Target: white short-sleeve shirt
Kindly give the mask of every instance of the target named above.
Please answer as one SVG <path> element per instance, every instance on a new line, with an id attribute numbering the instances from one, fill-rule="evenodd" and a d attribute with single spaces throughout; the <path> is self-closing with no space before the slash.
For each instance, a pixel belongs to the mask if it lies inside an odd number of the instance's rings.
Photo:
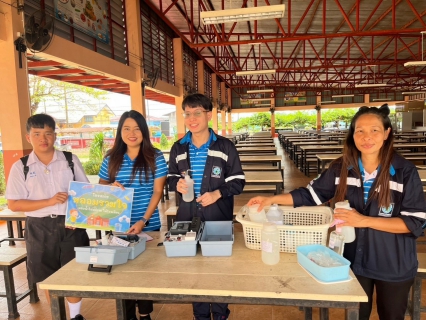
<path id="1" fill-rule="evenodd" d="M 13 200 L 42 200 L 52 198 L 56 193 L 68 191 L 70 181 L 73 181 L 73 174 L 62 151 L 55 150 L 52 160 L 47 166 L 40 161 L 34 152 L 30 153 L 27 163 L 29 170 L 25 180 L 24 173 L 24 167 L 21 160 L 14 163 L 10 171 L 6 188 L 6 199 Z M 45 217 L 52 214 L 65 215 L 66 211 L 66 203 L 62 204 L 58 204 L 33 211 L 25 212 L 26 216 L 37 217 Z M 82 166 L 77 156 L 73 155 L 74 170 L 75 176 L 75 181 L 86 182 L 90 182 L 85 174 Z"/>

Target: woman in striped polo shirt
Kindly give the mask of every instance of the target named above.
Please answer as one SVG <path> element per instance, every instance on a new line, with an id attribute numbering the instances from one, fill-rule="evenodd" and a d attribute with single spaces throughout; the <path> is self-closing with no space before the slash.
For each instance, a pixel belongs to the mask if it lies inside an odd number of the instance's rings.
<path id="1" fill-rule="evenodd" d="M 133 188 L 134 192 L 131 216 L 131 227 L 127 232 L 137 234 L 143 231 L 156 231 L 160 230 L 161 224 L 157 206 L 161 198 L 167 175 L 167 165 L 162 152 L 154 148 L 150 140 L 149 131 L 146 121 L 142 114 L 134 110 L 123 113 L 119 121 L 116 138 L 112 149 L 108 151 L 106 156 L 102 164 L 99 175 L 100 179 L 99 184 L 109 184 L 123 188 Z M 150 314 L 153 310 L 153 305 L 152 301 L 139 300 L 126 300 L 127 320 L 136 320 L 136 303 L 138 306 L 141 320 L 150 320 Z"/>

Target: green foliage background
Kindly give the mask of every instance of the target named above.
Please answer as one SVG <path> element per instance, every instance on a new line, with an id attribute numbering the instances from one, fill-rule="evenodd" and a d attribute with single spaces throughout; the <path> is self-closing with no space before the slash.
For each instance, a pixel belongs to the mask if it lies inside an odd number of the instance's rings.
<path id="1" fill-rule="evenodd" d="M 309 129 L 316 129 L 316 120 L 317 116 L 316 113 L 311 113 L 304 111 L 297 111 L 293 113 L 283 114 L 275 111 L 275 128 L 302 129 L 306 128 Z M 269 129 L 271 126 L 271 116 L 270 112 L 264 112 L 260 113 L 257 113 L 249 117 L 242 118 L 232 124 L 233 131 L 249 131 L 251 132 L 260 131 L 264 129 Z M 348 126 L 357 109 L 330 109 L 321 111 L 321 118 L 324 125 L 327 123 L 334 122 L 337 126 L 340 121 L 344 121 Z"/>
<path id="2" fill-rule="evenodd" d="M 87 175 L 96 175 L 99 173 L 102 162 L 108 148 L 108 146 L 105 141 L 103 133 L 97 133 L 94 138 L 90 145 L 89 156 L 89 160 L 83 164 L 84 169 Z"/>

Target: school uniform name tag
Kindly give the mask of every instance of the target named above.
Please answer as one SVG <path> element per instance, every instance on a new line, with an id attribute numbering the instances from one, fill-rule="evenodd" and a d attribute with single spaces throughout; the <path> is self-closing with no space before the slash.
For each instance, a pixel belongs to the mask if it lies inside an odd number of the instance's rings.
<path id="1" fill-rule="evenodd" d="M 221 168 L 217 166 L 213 166 L 211 176 L 212 177 L 216 178 L 220 178 L 221 176 L 222 168 Z"/>

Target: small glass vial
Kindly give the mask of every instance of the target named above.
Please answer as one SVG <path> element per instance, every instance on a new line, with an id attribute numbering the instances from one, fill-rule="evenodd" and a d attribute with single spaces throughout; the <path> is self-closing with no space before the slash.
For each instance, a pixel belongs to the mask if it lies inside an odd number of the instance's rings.
<path id="1" fill-rule="evenodd" d="M 343 255 L 344 246 L 344 242 L 345 243 L 343 234 L 341 232 L 341 227 L 336 226 L 336 230 L 331 232 L 330 234 L 329 243 L 328 247 L 340 255 Z"/>
<path id="2" fill-rule="evenodd" d="M 279 231 L 277 228 L 276 224 L 267 222 L 263 224 L 263 227 L 261 233 L 261 243 L 262 261 L 266 264 L 270 265 L 274 265 L 278 263 L 280 259 L 280 240 Z"/>

